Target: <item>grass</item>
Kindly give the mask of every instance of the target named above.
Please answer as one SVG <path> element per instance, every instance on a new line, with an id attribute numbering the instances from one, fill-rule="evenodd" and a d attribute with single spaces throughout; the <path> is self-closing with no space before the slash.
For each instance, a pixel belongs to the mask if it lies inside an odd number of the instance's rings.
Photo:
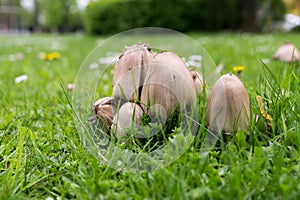
<path id="1" fill-rule="evenodd" d="M 80 65 L 88 54 L 104 37 L 86 37 L 71 35 L 42 35 L 0 36 L 0 166 L 0 199 L 164 199 L 298 199 L 300 195 L 299 173 L 300 174 L 299 156 L 300 133 L 299 129 L 300 113 L 299 101 L 300 71 L 298 64 L 286 64 L 272 60 L 273 53 L 280 44 L 290 40 L 300 48 L 300 40 L 298 34 L 240 34 L 222 33 L 214 34 L 194 33 L 189 35 L 200 43 L 209 53 L 216 64 L 224 63 L 223 74 L 232 71 L 232 67 L 238 65 L 246 66 L 241 77 L 249 93 L 251 105 L 251 114 L 260 116 L 258 122 L 251 122 L 249 135 L 239 132 L 226 144 L 212 150 L 207 158 L 199 155 L 201 137 L 197 137 L 193 144 L 179 159 L 159 171 L 147 173 L 131 173 L 119 171 L 99 164 L 99 160 L 87 152 L 82 144 L 74 122 L 72 108 L 68 101 L 72 94 L 66 88 L 68 83 L 73 83 Z M 264 98 L 269 104 L 268 112 L 273 118 L 271 132 L 266 132 L 256 99 L 256 95 L 265 96 Z M 39 58 L 38 53 L 57 51 L 61 54 L 59 59 L 47 62 Z M 28 80 L 17 84 L 14 82 L 16 77 L 23 74 L 28 74 Z M 205 129 L 200 129 L 199 136 L 206 134 Z"/>

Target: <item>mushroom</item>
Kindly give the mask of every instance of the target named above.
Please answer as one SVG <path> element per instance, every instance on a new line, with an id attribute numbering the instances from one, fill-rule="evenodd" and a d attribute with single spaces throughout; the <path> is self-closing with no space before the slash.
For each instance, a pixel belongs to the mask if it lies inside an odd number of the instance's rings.
<path id="1" fill-rule="evenodd" d="M 195 105 L 196 101 L 196 94 L 195 89 L 194 82 L 185 63 L 179 56 L 174 53 L 170 52 L 162 52 L 155 55 L 151 64 L 146 70 L 146 73 L 142 89 L 141 98 L 140 96 L 141 105 L 145 112 L 152 111 L 152 113 L 165 113 L 166 116 L 161 117 L 163 118 L 167 118 L 171 117 L 178 107 L 183 109 L 188 108 Z M 160 112 L 161 109 L 164 112 Z"/>
<path id="2" fill-rule="evenodd" d="M 300 53 L 298 49 L 297 49 L 295 45 L 289 42 L 285 42 L 279 47 L 273 57 L 274 60 L 280 60 L 284 62 L 300 61 Z"/>
<path id="3" fill-rule="evenodd" d="M 112 129 L 117 137 L 118 138 L 123 138 L 127 136 L 127 130 L 131 128 L 135 128 L 138 131 L 142 124 L 142 119 L 143 111 L 141 107 L 135 103 L 129 102 L 127 102 L 122 105 L 116 115 L 114 116 L 112 125 Z"/>
<path id="4" fill-rule="evenodd" d="M 109 132 L 110 128 L 111 127 L 114 115 L 114 110 L 113 103 L 114 99 L 111 97 L 106 97 L 98 99 L 94 104 L 93 103 L 92 110 L 96 115 L 94 118 L 93 116 L 89 118 L 89 121 L 94 125 L 99 125 L 99 129 L 100 128 L 105 132 Z"/>
<path id="5" fill-rule="evenodd" d="M 190 73 L 192 77 L 196 91 L 196 93 L 198 96 L 202 94 L 204 83 L 202 75 L 200 74 L 195 70 L 190 70 Z M 206 89 L 206 94 L 208 94 L 208 92 Z"/>
<path id="6" fill-rule="evenodd" d="M 231 134 L 233 132 L 238 130 L 242 130 L 246 131 L 248 128 L 248 123 L 250 115 L 250 111 L 249 100 L 248 94 L 243 84 L 238 77 L 230 73 L 220 77 L 216 82 L 213 87 L 208 101 L 206 110 L 208 118 L 208 124 L 210 129 L 214 131 L 223 131 L 223 133 Z"/>
<path id="7" fill-rule="evenodd" d="M 116 64 L 113 76 L 113 96 L 117 99 L 121 98 L 130 101 L 137 99 L 140 94 L 139 88 L 142 86 L 144 80 L 145 74 L 146 69 L 151 62 L 152 62 L 153 54 L 150 47 L 145 44 L 141 43 L 140 44 L 136 44 L 126 48 L 124 52 L 120 56 L 118 61 Z"/>

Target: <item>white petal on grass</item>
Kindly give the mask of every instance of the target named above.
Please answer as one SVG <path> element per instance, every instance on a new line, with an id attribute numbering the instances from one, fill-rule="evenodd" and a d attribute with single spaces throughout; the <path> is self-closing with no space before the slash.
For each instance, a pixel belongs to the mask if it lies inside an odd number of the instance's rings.
<path id="1" fill-rule="evenodd" d="M 200 68 L 201 66 L 202 56 L 200 55 L 192 55 L 190 56 L 188 57 L 190 58 L 182 57 L 182 58 L 188 67 L 195 67 Z"/>
<path id="2" fill-rule="evenodd" d="M 265 64 L 269 64 L 270 63 L 270 59 L 268 58 L 264 58 L 260 60 Z"/>
<path id="3" fill-rule="evenodd" d="M 15 54 L 15 58 L 18 60 L 20 60 L 24 59 L 24 54 L 21 52 L 19 52 Z"/>
<path id="4" fill-rule="evenodd" d="M 28 80 L 28 75 L 24 74 L 24 75 L 19 76 L 15 78 L 15 83 L 17 84 Z"/>
<path id="5" fill-rule="evenodd" d="M 29 46 L 25 48 L 25 50 L 27 53 L 31 53 L 32 51 L 32 47 Z"/>
<path id="6" fill-rule="evenodd" d="M 10 62 L 11 61 L 15 61 L 16 59 L 15 55 L 14 54 L 10 54 L 9 57 Z"/>
<path id="7" fill-rule="evenodd" d="M 118 166 L 120 166 L 124 163 L 120 160 L 118 160 L 117 163 Z"/>
<path id="8" fill-rule="evenodd" d="M 257 46 L 256 48 L 256 52 L 261 53 L 268 52 L 270 49 L 271 48 L 267 45 L 260 45 L 262 46 Z"/>
<path id="9" fill-rule="evenodd" d="M 93 63 L 89 65 L 89 69 L 92 70 L 93 70 L 99 67 L 99 64 L 97 63 Z"/>
<path id="10" fill-rule="evenodd" d="M 46 53 L 44 52 L 39 52 L 37 56 L 41 59 L 43 59 L 45 57 Z"/>
<path id="11" fill-rule="evenodd" d="M 99 58 L 99 61 L 98 59 L 99 64 L 108 65 L 112 64 L 116 62 L 118 58 L 118 56 L 109 56 L 107 57 Z"/>
<path id="12" fill-rule="evenodd" d="M 24 54 L 22 52 L 18 52 L 15 54 L 10 54 L 8 57 L 9 60 L 12 61 L 20 60 L 24 59 Z"/>
<path id="13" fill-rule="evenodd" d="M 104 92 L 108 92 L 109 88 L 107 84 L 103 86 L 103 90 Z"/>
<path id="14" fill-rule="evenodd" d="M 63 50 L 67 48 L 67 44 L 61 41 L 55 40 L 57 41 L 52 41 L 50 47 L 51 45 L 51 49 L 54 51 Z"/>
<path id="15" fill-rule="evenodd" d="M 197 61 L 201 61 L 202 60 L 202 56 L 200 55 L 191 55 L 189 58 L 189 60 Z"/>
<path id="16" fill-rule="evenodd" d="M 216 67 L 215 72 L 216 75 L 220 75 L 222 70 L 223 70 L 224 66 L 224 65 L 225 64 L 221 63 Z"/>
<path id="17" fill-rule="evenodd" d="M 194 67 L 200 68 L 201 67 L 201 63 L 199 61 L 189 60 L 187 63 L 187 64 L 190 68 L 191 66 Z"/>
<path id="18" fill-rule="evenodd" d="M 67 90 L 71 91 L 75 88 L 75 84 L 73 83 L 68 83 L 67 86 Z"/>

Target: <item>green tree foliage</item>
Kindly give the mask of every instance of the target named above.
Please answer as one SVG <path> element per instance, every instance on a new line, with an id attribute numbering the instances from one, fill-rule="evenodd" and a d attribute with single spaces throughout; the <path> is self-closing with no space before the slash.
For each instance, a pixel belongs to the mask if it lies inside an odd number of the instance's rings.
<path id="1" fill-rule="evenodd" d="M 50 1 L 44 0 L 42 4 L 43 6 L 43 13 L 45 21 L 44 22 L 44 26 L 47 27 L 52 28 L 56 28 L 62 24 L 63 22 L 63 9 L 60 0 L 54 0 Z"/>
<path id="2" fill-rule="evenodd" d="M 131 27 L 136 27 L 143 26 L 148 23 L 148 19 L 150 8 L 149 10 L 148 4 L 143 1 L 106 0 L 105 0 L 100 1 L 94 1 L 90 3 L 86 9 L 85 18 L 85 26 L 86 30 L 90 33 L 102 34 L 103 33 L 112 33 L 122 31 L 130 28 Z"/>
<path id="3" fill-rule="evenodd" d="M 81 26 L 82 23 L 80 13 L 76 5 L 76 0 L 50 0 L 52 1 L 44 0 L 40 0 L 40 6 L 42 10 L 42 15 L 44 18 L 43 27 L 47 29 L 53 30 L 64 31 L 69 31 Z"/>
<path id="4" fill-rule="evenodd" d="M 274 25 L 274 21 L 282 20 L 286 11 L 286 6 L 283 0 L 259 0 L 259 5 L 257 18 L 258 24 L 259 29 L 265 31 L 269 31 L 273 29 Z"/>
<path id="5" fill-rule="evenodd" d="M 151 0 L 149 1 L 148 2 L 149 14 L 147 22 L 149 23 L 148 26 L 155 26 L 168 28 L 172 28 L 178 30 L 186 30 L 188 25 L 186 20 L 184 19 L 185 9 L 187 6 L 189 2 L 181 0 L 167 0 L 161 1 L 155 0 Z"/>

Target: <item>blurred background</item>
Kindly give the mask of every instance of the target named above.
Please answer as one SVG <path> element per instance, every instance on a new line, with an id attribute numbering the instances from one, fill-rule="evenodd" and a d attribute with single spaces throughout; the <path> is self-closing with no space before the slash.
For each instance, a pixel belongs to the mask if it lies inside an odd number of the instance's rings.
<path id="1" fill-rule="evenodd" d="M 223 31 L 246 32 L 266 32 L 299 31 L 300 23 L 300 0 L 166 0 L 162 1 L 158 0 L 50 0 L 0 0 L 0 33 L 24 33 L 56 32 L 60 33 L 75 32 L 91 34 L 111 34 L 137 27 L 155 26 L 168 28 L 183 32 L 206 31 Z"/>

